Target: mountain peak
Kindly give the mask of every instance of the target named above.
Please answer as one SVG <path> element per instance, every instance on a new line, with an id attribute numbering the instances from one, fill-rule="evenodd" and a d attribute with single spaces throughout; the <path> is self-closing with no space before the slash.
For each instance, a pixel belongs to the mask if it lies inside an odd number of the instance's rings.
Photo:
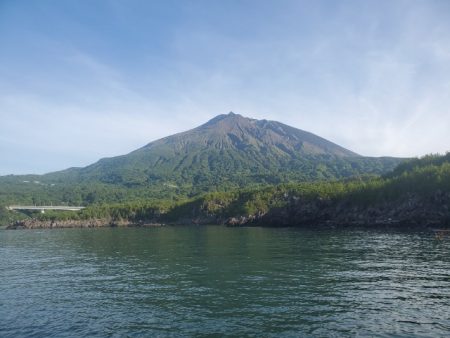
<path id="1" fill-rule="evenodd" d="M 215 149 L 232 149 L 240 151 L 244 150 L 267 154 L 272 153 L 274 157 L 296 158 L 310 155 L 315 156 L 320 156 L 324 155 L 341 157 L 354 156 L 358 155 L 344 148 L 311 133 L 274 121 L 252 119 L 230 111 L 228 114 L 222 114 L 215 117 L 204 124 L 190 131 L 184 132 L 172 140 L 179 145 L 178 149 L 184 148 L 184 145 L 188 144 L 193 145 L 206 151 L 210 151 L 211 147 Z"/>
<path id="2" fill-rule="evenodd" d="M 231 111 L 227 114 L 222 114 L 218 115 L 207 122 L 200 127 L 207 127 L 211 126 L 216 125 L 222 122 L 229 123 L 236 123 L 239 121 L 250 121 L 254 120 L 235 113 Z"/>

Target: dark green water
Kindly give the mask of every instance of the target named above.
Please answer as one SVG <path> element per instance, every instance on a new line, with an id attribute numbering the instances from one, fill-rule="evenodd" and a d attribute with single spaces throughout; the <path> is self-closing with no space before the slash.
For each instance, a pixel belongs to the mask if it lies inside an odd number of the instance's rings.
<path id="1" fill-rule="evenodd" d="M 319 231 L 286 229 L 204 227 L 165 227 L 161 228 L 95 229 L 0 231 L 0 337 L 129 336 L 313 336 L 429 336 L 450 336 L 450 239 L 436 240 L 432 232 L 345 231 L 341 230 Z"/>

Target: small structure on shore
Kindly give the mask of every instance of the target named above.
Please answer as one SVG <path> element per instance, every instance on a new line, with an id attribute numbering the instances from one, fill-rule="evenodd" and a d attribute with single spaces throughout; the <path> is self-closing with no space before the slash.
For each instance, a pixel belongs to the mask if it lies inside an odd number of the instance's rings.
<path id="1" fill-rule="evenodd" d="M 40 211 L 41 213 L 45 213 L 45 210 L 66 211 L 79 211 L 85 208 L 86 207 L 78 206 L 27 206 L 13 205 L 11 206 L 7 206 L 6 209 L 11 211 L 13 210 L 34 211 Z"/>

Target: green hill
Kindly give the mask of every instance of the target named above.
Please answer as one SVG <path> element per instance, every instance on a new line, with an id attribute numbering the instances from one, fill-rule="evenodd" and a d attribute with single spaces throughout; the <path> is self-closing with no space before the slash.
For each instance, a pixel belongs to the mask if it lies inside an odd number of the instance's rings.
<path id="1" fill-rule="evenodd" d="M 408 161 L 382 177 L 369 177 L 330 181 L 294 183 L 207 193 L 190 199 L 172 200 L 141 200 L 112 204 L 92 205 L 79 213 L 65 212 L 50 212 L 43 215 L 34 215 L 37 219 L 17 223 L 16 227 L 84 226 L 86 224 L 93 226 L 104 226 L 126 224 L 164 223 L 195 224 L 210 224 L 225 223 L 231 225 L 294 226 L 383 226 L 420 226 L 445 227 L 450 225 L 450 153 L 444 156 L 432 155 Z"/>

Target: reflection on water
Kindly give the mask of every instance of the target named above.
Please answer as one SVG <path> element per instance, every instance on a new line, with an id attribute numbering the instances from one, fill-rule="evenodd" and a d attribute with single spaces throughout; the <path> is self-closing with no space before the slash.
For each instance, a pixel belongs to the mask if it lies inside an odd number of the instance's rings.
<path id="1" fill-rule="evenodd" d="M 0 336 L 138 336 L 143 334 L 164 336 L 197 335 L 280 336 L 353 336 L 357 334 L 365 336 L 448 336 L 450 328 L 450 240 L 438 241 L 431 232 L 414 233 L 366 231 L 319 230 L 206 227 L 164 227 L 162 228 L 32 230 L 0 232 Z"/>

